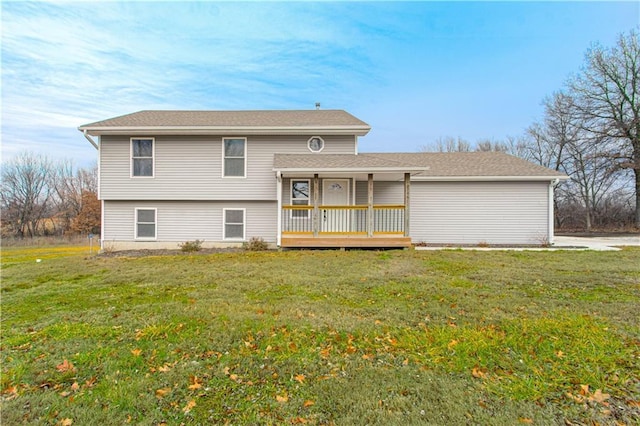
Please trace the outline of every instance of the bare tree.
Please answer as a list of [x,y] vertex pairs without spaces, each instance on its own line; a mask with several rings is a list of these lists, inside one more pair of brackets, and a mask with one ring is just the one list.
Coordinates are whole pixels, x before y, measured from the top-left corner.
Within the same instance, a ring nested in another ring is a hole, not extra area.
[[438,138],[433,144],[421,146],[419,150],[422,152],[471,152],[471,144],[467,141],[459,137],[458,138],[454,138],[450,136]]
[[4,226],[10,227],[14,234],[19,237],[33,236],[37,233],[41,220],[46,217],[51,195],[50,178],[52,171],[51,161],[46,157],[28,152],[24,152],[5,164],[2,169],[1,196],[1,202]]
[[97,190],[97,166],[87,169],[81,168],[76,170],[70,160],[62,160],[54,164],[51,179],[51,184],[55,195],[52,199],[56,212],[56,220],[52,221],[55,229],[56,221],[60,221],[60,231],[64,232],[71,229],[75,218],[81,213],[83,206],[83,200],[88,199],[84,192],[89,192],[95,194]]
[[598,141],[604,145],[600,153],[605,154],[616,168],[632,169],[635,177],[635,225],[640,228],[640,43],[637,31],[631,31],[627,34],[622,34],[614,47],[608,49],[597,44],[586,53],[584,70],[569,82],[569,87],[575,97],[576,110],[584,121],[584,129],[599,136]]

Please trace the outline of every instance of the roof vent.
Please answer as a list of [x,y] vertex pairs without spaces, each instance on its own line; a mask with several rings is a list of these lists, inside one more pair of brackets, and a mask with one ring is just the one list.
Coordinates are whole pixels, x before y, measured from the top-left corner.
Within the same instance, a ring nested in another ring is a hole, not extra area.
[[320,102],[316,102],[315,104],[316,110],[319,110],[321,105]]

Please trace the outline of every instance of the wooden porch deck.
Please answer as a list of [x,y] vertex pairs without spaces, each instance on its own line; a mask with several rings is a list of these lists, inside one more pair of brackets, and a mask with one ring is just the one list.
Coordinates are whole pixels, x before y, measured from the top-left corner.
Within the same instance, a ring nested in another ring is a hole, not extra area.
[[355,235],[320,235],[317,237],[310,235],[297,235],[295,236],[283,236],[281,240],[281,247],[286,248],[407,248],[411,247],[411,238],[400,235],[378,235],[370,237]]

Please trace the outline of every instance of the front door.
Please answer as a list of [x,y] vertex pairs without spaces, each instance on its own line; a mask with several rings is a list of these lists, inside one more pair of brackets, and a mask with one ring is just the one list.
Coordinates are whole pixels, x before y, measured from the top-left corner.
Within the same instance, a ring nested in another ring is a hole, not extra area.
[[[349,206],[349,179],[323,179],[323,206]],[[322,232],[348,232],[350,229],[350,210],[346,209],[341,209],[323,208],[321,214]]]

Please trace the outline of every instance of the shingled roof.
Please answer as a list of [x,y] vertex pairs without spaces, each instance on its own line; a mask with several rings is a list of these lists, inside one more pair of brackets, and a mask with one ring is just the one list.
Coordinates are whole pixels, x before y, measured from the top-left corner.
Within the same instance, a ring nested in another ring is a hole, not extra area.
[[154,130],[158,131],[167,130],[198,130],[209,131],[237,129],[242,130],[252,129],[256,130],[309,129],[319,130],[324,129],[338,131],[355,131],[359,134],[365,134],[371,129],[368,124],[343,110],[267,110],[245,111],[195,111],[173,110],[145,110],[80,126],[79,130],[95,134],[111,133],[120,130]]
[[286,154],[276,154],[274,160],[274,169],[285,172],[296,171],[317,171],[334,170],[344,168],[346,172],[350,169],[364,170],[368,168],[372,170],[381,169],[405,170],[413,172],[414,178],[429,180],[464,178],[510,178],[514,179],[527,178],[547,179],[566,178],[564,174],[513,156],[499,152],[458,152],[456,153],[364,153],[356,155]]

